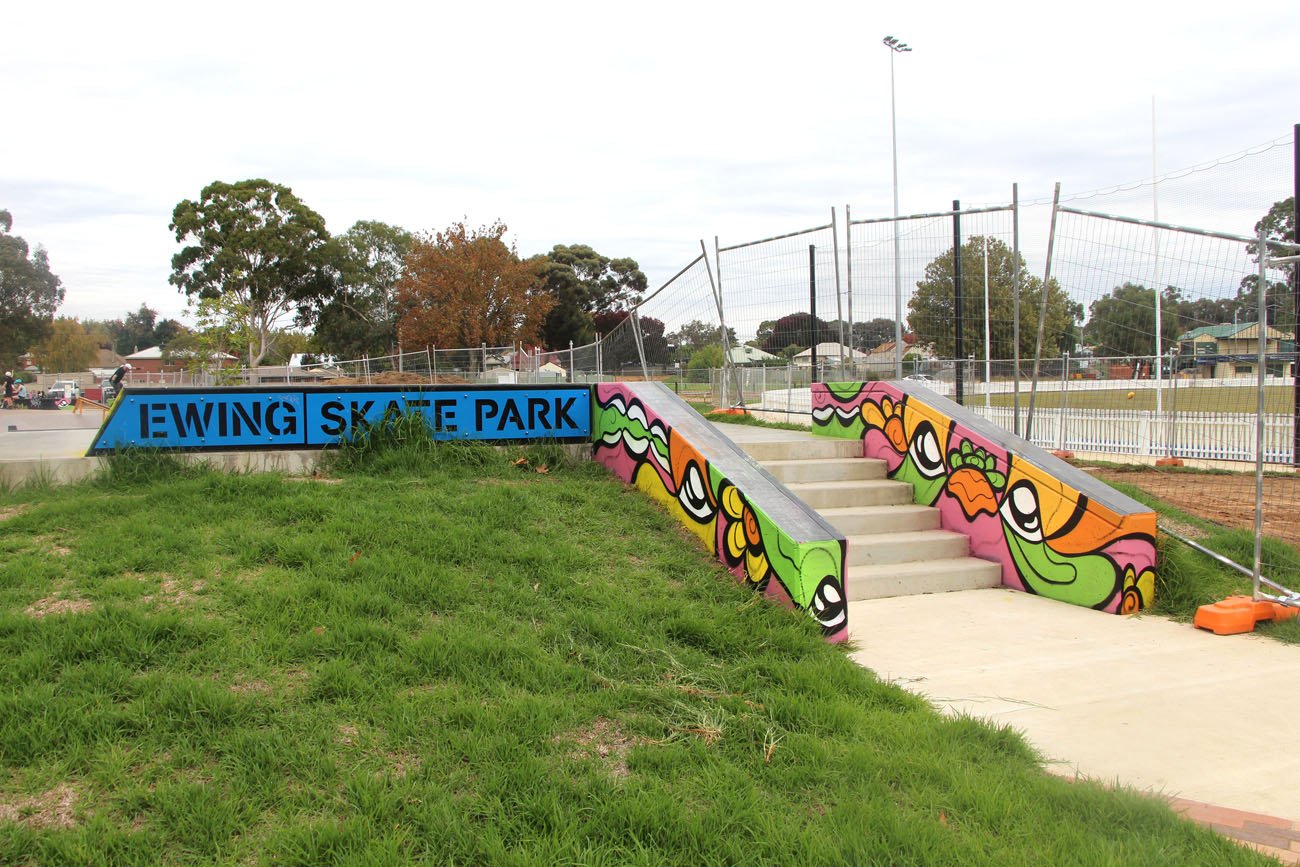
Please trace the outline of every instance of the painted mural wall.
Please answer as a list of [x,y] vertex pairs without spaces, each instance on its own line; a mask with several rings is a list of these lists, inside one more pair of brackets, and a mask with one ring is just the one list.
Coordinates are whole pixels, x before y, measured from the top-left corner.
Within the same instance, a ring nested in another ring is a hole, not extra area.
[[[593,423],[594,458],[623,480],[632,484],[660,503],[698,537],[710,553],[717,557],[734,575],[757,592],[803,610],[818,622],[828,640],[835,642],[847,639],[847,610],[844,589],[844,542],[842,538],[796,540],[753,500],[763,492],[741,489],[690,442],[681,426],[675,427],[652,409],[626,384],[597,384]],[[749,487],[778,486],[771,478],[752,479]]]
[[889,478],[913,483],[916,503],[937,507],[943,528],[970,536],[972,555],[1000,563],[1005,586],[1112,613],[1135,613],[1154,601],[1156,514],[1119,493],[1095,490],[1099,483],[1037,448],[1003,431],[991,432],[986,423],[946,399],[908,393],[892,382],[814,384],[813,391],[813,432],[823,435],[863,439],[864,456],[886,460]]

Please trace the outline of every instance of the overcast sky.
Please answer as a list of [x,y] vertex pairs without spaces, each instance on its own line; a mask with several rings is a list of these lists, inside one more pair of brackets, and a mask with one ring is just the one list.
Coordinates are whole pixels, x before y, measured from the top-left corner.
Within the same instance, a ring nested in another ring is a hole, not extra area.
[[[48,1],[8,4],[0,63],[6,107],[0,142],[0,206],[13,213],[13,232],[46,249],[67,290],[64,315],[112,319],[147,303],[165,316],[182,316],[185,298],[166,282],[177,243],[167,228],[174,205],[213,181],[262,177],[289,186],[339,234],[363,218],[431,232],[463,217],[475,225],[502,219],[522,254],[545,253],[555,244],[588,243],[605,255],[634,257],[656,287],[698,254],[700,238],[733,243],[816,225],[849,202],[855,218],[891,214],[890,59],[881,37],[900,36],[916,49],[896,59],[901,211],[942,211],[955,197],[974,204],[1007,201],[1013,180],[1026,200],[1049,198],[1058,179],[1065,195],[1151,177],[1153,96],[1160,172],[1189,166],[1288,136],[1300,116],[1300,19],[1295,0],[1253,2],[923,3],[434,3],[92,3]],[[1261,212],[1227,187],[1200,210],[1245,233]]]

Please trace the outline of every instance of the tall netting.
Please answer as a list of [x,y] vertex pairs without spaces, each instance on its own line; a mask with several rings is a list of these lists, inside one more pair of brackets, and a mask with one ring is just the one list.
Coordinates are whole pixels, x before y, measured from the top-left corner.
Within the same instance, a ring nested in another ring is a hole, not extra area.
[[1162,222],[1240,235],[1253,235],[1255,225],[1275,203],[1290,196],[1293,186],[1294,139],[1291,133],[1273,140],[1230,155],[1166,173],[1159,177],[1098,190],[1079,192],[1064,191],[1061,200],[1063,205],[1080,209],[1139,218],[1157,219]]
[[726,323],[735,338],[730,366],[716,376],[717,393],[730,399],[720,402],[743,403],[750,408],[808,414],[811,410],[810,382],[843,379],[854,358],[850,343],[852,328],[838,270],[837,226],[833,223],[762,240],[717,246],[718,277]]
[[722,367],[721,333],[713,283],[705,257],[701,254],[645,298],[594,343],[573,349],[573,365],[575,381],[596,381],[651,378],[668,382],[687,398],[705,400],[709,397],[710,368]]
[[[897,375],[919,377],[941,394],[968,398],[1001,389],[1014,378],[1017,338],[1023,348],[1033,331],[1023,327],[1026,307],[1038,297],[1037,281],[1030,277],[1016,248],[1014,207],[1001,206],[905,217],[848,221],[848,274],[855,321],[855,348],[864,353],[854,366],[855,378],[892,378]],[[961,293],[955,291],[960,273]]]
[[[1080,353],[1063,357],[1038,383],[1030,438],[1039,444],[1109,461],[1143,463],[1142,469],[1098,469],[1104,479],[1132,485],[1192,515],[1249,532],[1255,527],[1258,460],[1266,473],[1258,487],[1263,534],[1300,544],[1300,481],[1295,477],[1297,430],[1295,396],[1296,314],[1290,282],[1292,266],[1261,264],[1258,239],[1224,232],[1176,227],[1062,206],[1058,215],[1051,272],[1066,293],[1086,309]],[[1266,546],[1262,573],[1292,587],[1300,583],[1293,563],[1268,556]],[[1268,243],[1270,258],[1289,252],[1289,247]],[[1215,474],[1187,472],[1191,469],[1221,471]]]

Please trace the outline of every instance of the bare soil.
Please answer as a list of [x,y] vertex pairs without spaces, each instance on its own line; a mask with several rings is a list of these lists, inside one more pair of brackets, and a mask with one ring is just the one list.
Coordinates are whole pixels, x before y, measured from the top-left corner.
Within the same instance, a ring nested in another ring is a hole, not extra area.
[[[1231,528],[1254,530],[1255,478],[1253,474],[1222,474],[1163,471],[1149,468],[1131,469],[1098,468],[1090,471],[1099,479],[1132,485],[1187,513]],[[1300,545],[1300,477],[1267,475],[1263,480],[1264,519],[1264,534]]]
[[32,828],[68,828],[74,826],[77,791],[64,783],[39,795],[28,796],[0,794],[0,822],[17,822]]

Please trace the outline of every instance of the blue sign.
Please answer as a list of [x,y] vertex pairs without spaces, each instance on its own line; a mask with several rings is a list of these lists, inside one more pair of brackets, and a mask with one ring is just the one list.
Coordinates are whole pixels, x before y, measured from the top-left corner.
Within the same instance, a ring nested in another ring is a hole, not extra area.
[[156,447],[189,450],[285,449],[336,445],[361,424],[377,422],[385,417],[421,414],[435,439],[516,440],[539,439],[589,440],[591,425],[590,390],[586,387],[556,386],[490,387],[425,387],[409,388],[327,387],[252,389],[127,389],[117,401],[90,449],[92,455],[124,447]]

